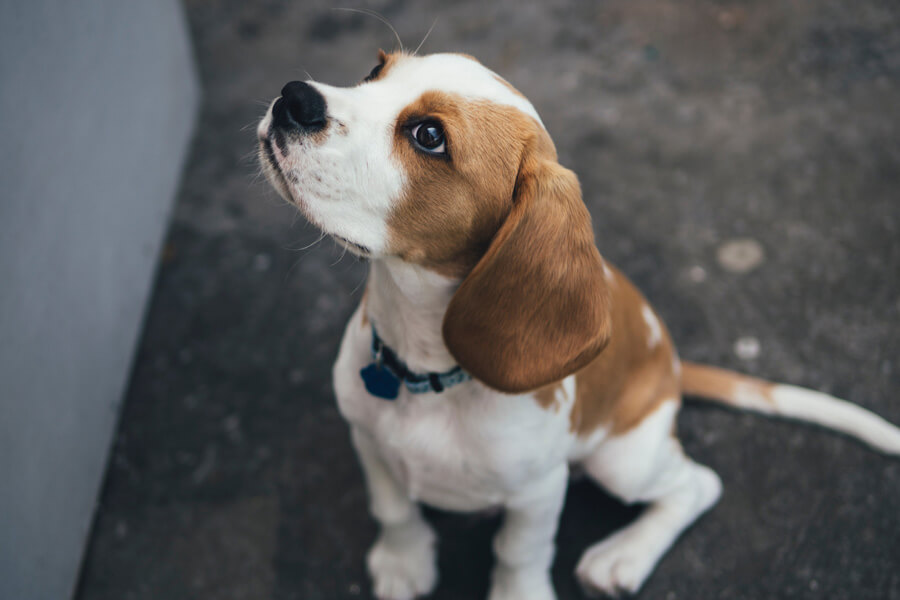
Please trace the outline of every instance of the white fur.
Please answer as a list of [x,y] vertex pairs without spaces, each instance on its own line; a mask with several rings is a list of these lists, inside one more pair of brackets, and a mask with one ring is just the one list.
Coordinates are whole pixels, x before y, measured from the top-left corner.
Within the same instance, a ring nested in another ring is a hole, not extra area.
[[[371,327],[363,324],[363,312],[359,309],[348,324],[334,370],[335,391],[341,413],[353,426],[355,439],[362,437],[367,443],[356,443],[372,498],[372,511],[383,529],[368,562],[378,598],[396,600],[413,590],[427,591],[434,556],[421,550],[431,538],[412,503],[419,500],[447,510],[473,511],[504,506],[508,515],[494,545],[498,561],[492,581],[491,600],[554,599],[548,571],[554,553],[553,540],[567,482],[567,457],[576,445],[569,421],[575,391],[572,377],[564,382],[555,409],[545,409],[530,395],[507,395],[492,391],[477,381],[469,381],[439,393],[412,394],[402,387],[398,398],[390,402],[367,394],[358,372],[370,362]],[[439,330],[452,282],[398,261],[374,261],[367,300],[368,317],[389,345],[418,349],[422,357],[418,362],[440,368],[447,358]],[[406,553],[383,540],[395,538],[395,530],[411,531],[418,551]]]
[[[381,253],[387,240],[386,222],[394,200],[400,196],[405,182],[405,173],[392,157],[393,121],[396,117],[395,106],[389,102],[378,102],[373,98],[352,99],[335,92],[338,88],[316,84],[326,98],[329,121],[324,141],[311,140],[307,137],[286,138],[289,142],[284,152],[272,141],[272,147],[281,172],[287,176],[287,199],[300,207],[310,221],[326,232],[365,246],[375,255]],[[262,140],[268,135],[272,118],[271,107],[259,125],[258,134]]]
[[448,278],[427,270],[413,266],[397,258],[385,258],[372,262],[370,267],[368,309],[381,337],[390,347],[407,361],[407,365],[416,372],[444,372],[455,366],[456,362],[444,345],[440,327],[435,328],[435,323],[441,323],[445,309],[459,284],[458,280]]
[[677,352],[673,348],[673,352],[672,356],[671,365],[673,374],[678,378],[680,378],[682,373],[682,365],[679,357]]
[[774,385],[771,395],[777,414],[818,424],[857,437],[877,450],[889,454],[900,455],[900,429],[877,415],[858,406],[820,392],[789,385]]
[[602,266],[604,274],[606,280],[608,284],[613,284],[615,281],[614,275],[612,271],[605,261],[604,261]]
[[604,442],[583,463],[589,474],[608,490],[627,502],[650,502],[649,506],[637,521],[587,550],[579,562],[576,572],[585,589],[613,595],[637,591],[649,575],[655,565],[681,532],[717,501],[721,492],[721,481],[713,471],[695,463],[685,456],[678,441],[670,435],[678,408],[678,401],[673,399],[663,403],[634,430]]
[[661,342],[662,338],[662,330],[661,325],[652,308],[649,305],[645,304],[641,308],[641,313],[648,328],[648,333],[647,344],[649,348],[653,348]]
[[561,402],[574,402],[576,390],[576,377],[572,375],[562,381],[562,395]]
[[[479,510],[503,505],[511,496],[565,463],[574,439],[569,422],[572,400],[567,393],[556,410],[542,408],[530,395],[520,396],[496,393],[475,380],[461,384],[439,393],[413,394],[402,387],[398,399],[390,401],[368,395],[358,371],[370,363],[371,327],[362,324],[362,314],[358,311],[348,325],[335,368],[335,388],[341,412],[350,423],[367,431],[379,446],[388,469],[408,497],[451,510]],[[423,294],[432,299],[439,291],[399,288],[396,278],[385,284],[390,267],[373,264],[371,285],[367,297],[368,317],[388,345],[414,347],[424,356],[432,357],[427,368],[442,366],[446,351],[440,336],[442,313],[431,305],[418,305],[409,297]],[[379,298],[386,288],[392,296],[385,301]],[[400,329],[405,323],[415,323],[414,327]],[[394,306],[402,306],[404,310],[390,310]],[[406,264],[405,269],[420,270]]]
[[431,90],[442,90],[476,100],[488,100],[495,103],[514,107],[533,118],[543,126],[542,122],[533,105],[524,97],[513,92],[502,78],[479,63],[462,55],[446,53],[423,56],[409,56],[392,67],[390,75],[369,85],[350,89],[362,89],[367,87],[379,96],[389,96],[402,108],[409,104],[425,92]]
[[397,485],[380,456],[376,444],[370,435],[360,428],[352,428],[352,439],[363,469],[370,493],[371,511],[382,526],[378,539],[368,554],[367,563],[374,580],[375,593],[378,598],[386,600],[409,600],[417,596],[429,593],[435,586],[437,579],[434,544],[436,536],[422,518],[418,508]]

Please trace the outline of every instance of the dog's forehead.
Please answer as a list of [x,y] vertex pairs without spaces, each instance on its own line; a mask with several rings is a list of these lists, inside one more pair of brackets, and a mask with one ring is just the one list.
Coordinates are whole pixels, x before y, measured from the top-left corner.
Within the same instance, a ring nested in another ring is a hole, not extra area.
[[403,95],[410,103],[427,91],[439,91],[451,93],[474,100],[489,101],[499,104],[511,106],[532,117],[543,127],[543,123],[533,105],[507,82],[492,71],[473,59],[463,55],[446,53],[428,55],[422,57],[405,55],[392,66],[382,83],[403,91]]

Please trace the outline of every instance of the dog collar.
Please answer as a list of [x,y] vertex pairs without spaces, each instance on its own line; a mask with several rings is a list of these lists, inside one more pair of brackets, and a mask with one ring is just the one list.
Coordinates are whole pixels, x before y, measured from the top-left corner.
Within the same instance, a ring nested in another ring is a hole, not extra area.
[[381,340],[373,325],[371,350],[373,362],[361,370],[360,374],[367,390],[372,395],[389,400],[395,400],[398,395],[401,381],[411,393],[418,394],[433,392],[439,393],[450,387],[469,380],[470,376],[458,366],[442,373],[414,373],[397,357],[396,353]]

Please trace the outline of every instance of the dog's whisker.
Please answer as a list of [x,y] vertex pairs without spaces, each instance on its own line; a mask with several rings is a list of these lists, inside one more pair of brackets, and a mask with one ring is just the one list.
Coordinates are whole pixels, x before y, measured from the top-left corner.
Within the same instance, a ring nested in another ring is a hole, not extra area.
[[308,250],[316,245],[322,241],[326,235],[324,232],[321,232],[319,236],[312,242],[304,246],[297,248],[288,248],[289,250],[301,252]]
[[318,80],[302,65],[295,69],[296,72],[304,74],[307,78],[307,82],[311,82],[315,83]]
[[264,176],[264,174],[261,169],[250,175],[250,180],[247,186],[254,186],[262,180]]
[[246,131],[251,129],[255,129],[258,125],[259,124],[259,120],[257,119],[255,120],[250,122],[240,128],[239,131]]
[[255,148],[250,150],[243,155],[239,159],[240,164],[250,164],[256,162],[258,166],[258,171],[261,175],[263,172],[263,167],[258,164],[259,148]]
[[290,277],[295,269],[300,263],[303,259],[305,255],[302,255],[296,259],[292,264],[286,272],[284,276],[284,281],[287,281]]
[[[340,246],[342,250],[336,261],[330,264],[330,268],[334,267],[341,262],[347,252],[347,246],[342,243]],[[339,244],[333,237],[332,240],[335,245]]]
[[373,17],[379,20],[389,28],[393,33],[399,45],[401,52],[405,52],[405,49],[401,39],[396,29],[386,18],[376,11],[369,9],[364,9],[340,7],[336,7],[331,10],[346,11],[359,13]]
[[430,35],[435,26],[438,19],[436,16],[431,25],[423,38],[419,44],[416,48],[412,53],[413,55],[417,55],[419,50],[420,50]]

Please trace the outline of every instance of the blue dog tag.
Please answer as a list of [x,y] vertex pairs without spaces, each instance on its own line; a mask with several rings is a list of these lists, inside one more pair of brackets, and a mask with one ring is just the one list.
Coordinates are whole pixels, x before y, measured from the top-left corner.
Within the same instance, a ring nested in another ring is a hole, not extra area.
[[401,381],[386,368],[375,363],[373,363],[359,371],[367,391],[374,396],[389,400],[393,400],[397,398]]

